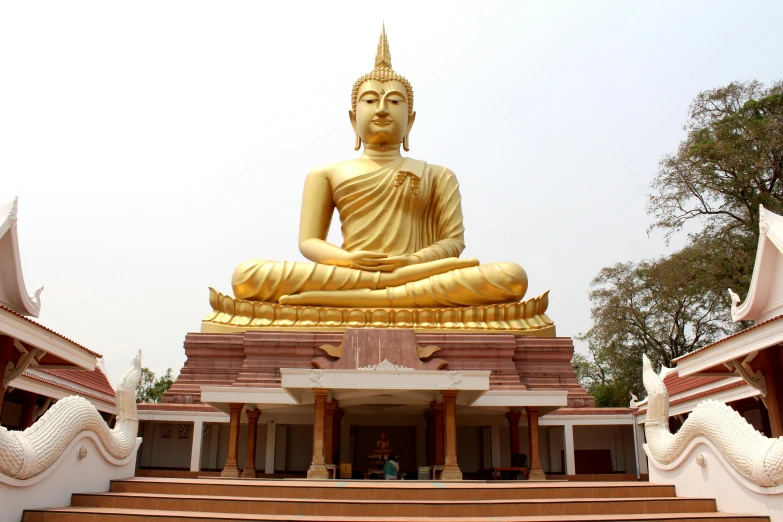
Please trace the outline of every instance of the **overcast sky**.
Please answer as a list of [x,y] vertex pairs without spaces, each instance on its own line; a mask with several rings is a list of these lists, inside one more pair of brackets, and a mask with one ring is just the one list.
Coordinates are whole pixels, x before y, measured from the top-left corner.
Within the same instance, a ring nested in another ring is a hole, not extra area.
[[[207,287],[230,293],[230,273],[243,258],[302,260],[297,244],[299,207],[304,175],[317,164],[356,157],[348,114],[352,81],[372,69],[381,22],[385,20],[395,70],[412,81],[417,114],[409,156],[450,167],[461,181],[467,248],[464,255],[487,261],[517,261],[528,271],[530,298],[551,289],[549,313],[560,335],[573,336],[590,328],[588,289],[599,268],[621,261],[659,256],[682,244],[679,238],[667,248],[660,234],[647,235],[646,193],[661,156],[677,150],[690,101],[699,91],[753,78],[767,83],[783,78],[783,3],[777,2],[318,2],[3,2],[0,6],[0,202],[19,196],[19,230],[24,275],[30,293],[43,283],[41,323],[103,354],[115,384],[138,348],[144,350],[143,364],[156,372],[182,368],[184,334],[199,331],[201,319],[210,311]],[[339,244],[339,228],[335,225],[329,238]]]

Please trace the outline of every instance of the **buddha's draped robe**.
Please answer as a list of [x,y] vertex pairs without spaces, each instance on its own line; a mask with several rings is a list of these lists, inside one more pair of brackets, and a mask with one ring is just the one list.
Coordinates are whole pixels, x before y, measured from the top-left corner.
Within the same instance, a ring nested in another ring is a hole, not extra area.
[[[458,257],[464,248],[464,232],[459,185],[453,172],[445,168],[410,159],[401,159],[378,169],[343,181],[333,189],[333,198],[342,223],[343,249],[350,252],[362,250],[386,254],[390,256],[405,255],[414,256],[424,263]],[[242,262],[233,273],[232,284],[236,298],[276,303],[282,296],[321,290],[333,291],[366,289],[375,290],[386,288],[389,307],[439,307],[468,306],[517,301],[523,297],[527,287],[527,278],[523,268],[513,263],[497,263],[457,269],[387,288],[382,282],[380,273],[316,263],[267,261],[255,259]]]

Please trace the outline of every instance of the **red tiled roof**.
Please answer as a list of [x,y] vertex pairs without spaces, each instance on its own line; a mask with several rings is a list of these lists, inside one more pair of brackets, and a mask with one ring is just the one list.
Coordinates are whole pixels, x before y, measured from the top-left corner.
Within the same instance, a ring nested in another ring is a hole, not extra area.
[[198,412],[223,413],[218,409],[206,404],[192,404],[170,403],[137,403],[137,409],[140,411],[159,411],[163,412],[167,411],[178,412]]
[[55,335],[68,342],[73,344],[82,349],[98,357],[103,357],[98,353],[93,351],[70,339],[44,326],[39,323],[28,318],[4,306],[0,305],[0,309],[4,310],[24,320],[29,322],[46,331]]
[[[746,384],[744,381],[740,380],[717,387],[708,389],[701,392],[683,397],[670,402],[670,406],[706,397],[731,389],[740,387]],[[640,408],[634,415],[639,415],[646,412],[648,404],[644,404]],[[713,381],[718,380],[721,378],[707,378]]]
[[669,372],[664,379],[664,383],[670,396],[677,395],[686,391],[700,387],[714,382],[723,379],[723,377],[705,377],[701,376],[697,377],[680,377],[677,371]]
[[718,393],[727,390],[743,386],[746,384],[744,381],[738,381],[710,389],[688,396],[675,400],[670,402],[670,406],[697,399]]
[[114,396],[115,392],[112,388],[108,380],[98,366],[94,371],[66,370],[54,370],[48,369],[39,371],[99,392]]
[[114,398],[110,400],[104,397],[103,397],[75,389],[53,381],[25,372],[24,377],[45,383],[71,392],[75,395],[92,398],[113,405],[117,404]]
[[744,334],[747,332],[783,318],[783,314],[777,316],[756,324],[738,332],[725,337],[715,342],[674,359],[675,362],[692,356],[702,351],[724,342],[728,340]]

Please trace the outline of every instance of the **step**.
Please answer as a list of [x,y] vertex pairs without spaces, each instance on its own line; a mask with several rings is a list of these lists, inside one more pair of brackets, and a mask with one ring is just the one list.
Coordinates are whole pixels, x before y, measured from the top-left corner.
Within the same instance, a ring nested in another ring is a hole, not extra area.
[[502,498],[511,499],[577,498],[676,497],[674,486],[638,482],[581,483],[565,482],[531,482],[527,481],[459,482],[401,481],[390,484],[386,481],[338,481],[201,479],[132,478],[112,481],[110,491],[117,493],[158,493],[176,495],[203,495],[238,496],[256,498],[287,498],[379,500],[489,500]]
[[493,517],[453,517],[447,516],[435,518],[427,517],[379,517],[276,515],[241,515],[239,519],[236,514],[174,511],[106,508],[71,507],[67,508],[40,510],[30,510],[25,512],[22,522],[141,522],[151,520],[175,522],[201,522],[235,520],[279,522],[433,522],[538,522],[565,522],[586,521],[595,522],[604,521],[608,522],[631,521],[700,522],[756,522],[769,521],[767,517],[725,514],[721,513],[677,513],[625,515],[621,514],[607,515],[545,516],[511,516],[500,519]]
[[671,497],[650,498],[525,499],[461,500],[366,500],[267,498],[251,498],[239,496],[192,495],[179,495],[140,493],[95,493],[91,494],[73,494],[71,503],[75,507],[89,507],[222,513],[234,513],[264,515],[352,516],[369,517],[382,513],[402,517],[480,516],[502,517],[519,515],[534,516],[563,515],[716,512],[715,500]]

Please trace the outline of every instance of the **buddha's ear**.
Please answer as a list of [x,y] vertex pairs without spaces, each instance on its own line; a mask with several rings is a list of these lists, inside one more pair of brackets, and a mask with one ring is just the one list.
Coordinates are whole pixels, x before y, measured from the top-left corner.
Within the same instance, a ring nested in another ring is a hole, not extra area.
[[353,129],[356,134],[356,126],[357,128],[356,119],[356,114],[354,110],[349,110],[349,118]]
[[409,134],[412,127],[414,123],[416,116],[416,112],[414,111],[409,115],[407,127],[406,134]]

